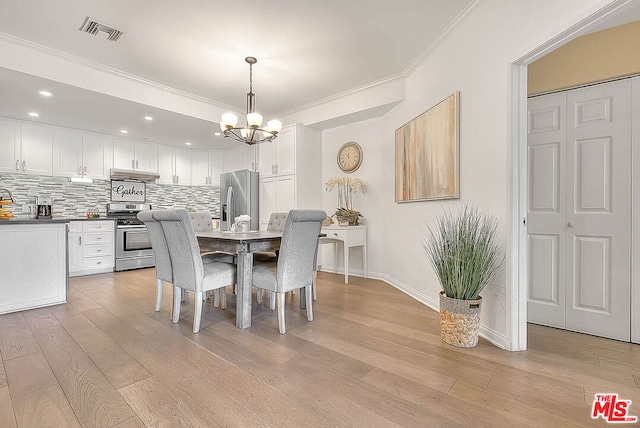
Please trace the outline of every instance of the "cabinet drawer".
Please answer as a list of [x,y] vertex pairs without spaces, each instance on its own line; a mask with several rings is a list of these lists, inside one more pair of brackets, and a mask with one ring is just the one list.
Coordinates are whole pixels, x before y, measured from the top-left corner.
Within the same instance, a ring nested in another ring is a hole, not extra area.
[[109,231],[114,232],[114,221],[86,221],[82,223],[82,232],[98,232]]
[[103,232],[83,233],[83,244],[86,245],[98,244],[109,243],[113,243],[113,232],[107,231],[108,232]]
[[108,256],[114,256],[114,248],[112,244],[98,244],[96,245],[90,245],[84,246],[84,250],[83,253],[84,257]]
[[335,239],[343,241],[347,241],[347,231],[345,230],[326,230],[322,232],[324,232],[327,234],[327,238]]
[[114,264],[114,260],[113,256],[104,256],[100,257],[84,258],[84,270],[100,269],[107,268],[113,268]]
[[82,232],[82,223],[84,222],[73,221],[69,223],[68,227],[68,231],[71,232]]

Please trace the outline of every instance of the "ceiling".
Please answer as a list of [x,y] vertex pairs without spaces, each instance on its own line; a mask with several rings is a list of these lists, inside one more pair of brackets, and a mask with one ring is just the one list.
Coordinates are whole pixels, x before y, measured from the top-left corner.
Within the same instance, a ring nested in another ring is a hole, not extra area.
[[[184,147],[185,142],[198,149],[225,149],[237,146],[235,142],[212,135],[217,131],[220,107],[244,111],[249,82],[249,68],[243,58],[254,55],[258,60],[252,71],[257,108],[269,120],[323,99],[405,74],[458,16],[472,4],[472,0],[396,0],[392,2],[379,0],[334,0],[312,1],[286,0],[189,1],[99,0],[0,0],[0,39],[38,51],[50,52],[82,65],[133,79],[140,83],[188,96],[211,105],[212,117],[208,120],[151,106],[104,94],[100,81],[83,88],[43,78],[49,65],[43,62],[26,73],[0,67],[0,116],[32,121]],[[117,42],[78,31],[87,16],[125,33]],[[618,14],[615,25],[631,21],[640,14]],[[43,89],[53,92],[53,97],[43,98],[37,92]],[[26,114],[35,110],[41,115],[34,119]],[[249,13],[252,21],[243,20],[242,13]],[[120,128],[129,130],[126,136],[119,133]],[[153,121],[144,121],[143,116],[153,116]]]

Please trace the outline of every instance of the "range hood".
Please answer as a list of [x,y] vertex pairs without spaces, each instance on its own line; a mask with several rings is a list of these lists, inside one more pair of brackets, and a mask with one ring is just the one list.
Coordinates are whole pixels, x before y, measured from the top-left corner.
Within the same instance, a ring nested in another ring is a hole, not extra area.
[[110,171],[110,178],[113,180],[128,180],[146,182],[153,182],[161,176],[157,173],[148,171],[143,171],[122,169],[112,168]]

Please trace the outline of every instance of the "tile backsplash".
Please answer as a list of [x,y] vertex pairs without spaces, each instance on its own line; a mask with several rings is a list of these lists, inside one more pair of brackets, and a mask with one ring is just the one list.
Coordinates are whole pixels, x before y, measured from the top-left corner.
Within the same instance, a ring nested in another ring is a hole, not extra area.
[[[98,211],[102,217],[106,215],[106,203],[111,202],[110,180],[94,180],[93,184],[71,183],[68,178],[4,173],[0,173],[0,188],[6,188],[13,193],[16,203],[6,206],[18,218],[28,218],[29,214],[22,212],[22,206],[27,204],[37,197],[53,200],[52,206],[54,218],[72,218],[85,217],[87,211]],[[197,211],[209,211],[213,217],[219,217],[220,201],[220,190],[218,186],[189,186],[146,184],[147,202],[151,204],[154,209],[175,208],[195,209]]]

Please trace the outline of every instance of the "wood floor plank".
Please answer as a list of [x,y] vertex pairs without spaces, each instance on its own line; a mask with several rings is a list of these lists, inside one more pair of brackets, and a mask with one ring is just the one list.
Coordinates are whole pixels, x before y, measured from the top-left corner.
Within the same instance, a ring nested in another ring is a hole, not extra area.
[[13,404],[11,396],[8,387],[2,387],[0,390],[0,427],[7,428],[13,428],[17,426],[13,408]]
[[57,320],[81,347],[114,387],[118,389],[151,376],[149,372],[136,360],[93,324],[80,312],[72,306],[68,305],[64,307],[51,308],[51,311]]
[[10,360],[5,362],[8,384],[13,397],[19,397],[43,389],[53,386],[57,386],[58,382],[45,356],[40,352],[34,354],[30,354]]
[[110,426],[130,418],[134,416],[133,412],[109,382],[86,354],[63,327],[58,323],[48,308],[25,312],[25,318],[49,363],[58,381],[78,419],[84,427],[101,427]]
[[19,427],[49,427],[53,428],[64,427],[72,428],[81,426],[69,404],[61,388],[57,385],[38,390],[29,394],[25,395],[14,400],[14,406],[16,414],[17,423]]
[[80,311],[90,309],[98,308],[99,304],[95,302],[84,294],[80,292],[67,292],[67,302],[78,310]]
[[16,313],[6,314],[0,315],[0,353],[4,361],[30,354],[40,352],[40,350],[25,321],[21,311]]

